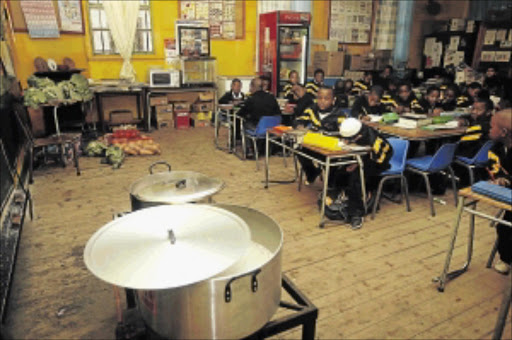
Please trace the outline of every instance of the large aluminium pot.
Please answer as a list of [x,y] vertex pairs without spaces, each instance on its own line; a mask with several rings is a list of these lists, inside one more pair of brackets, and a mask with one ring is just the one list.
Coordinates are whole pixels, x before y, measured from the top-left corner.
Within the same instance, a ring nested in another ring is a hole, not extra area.
[[[216,178],[212,178],[196,172],[188,171],[171,171],[171,167],[166,161],[158,161],[149,166],[149,174],[143,177],[134,182],[130,189],[130,195],[132,211],[154,206],[165,204],[177,204],[197,202],[208,199],[223,188],[223,181]],[[153,173],[153,168],[159,164],[167,166],[168,172]]]
[[231,205],[217,205],[217,207],[230,211],[246,222],[250,230],[252,243],[244,256],[232,266],[221,273],[207,280],[179,288],[159,290],[137,290],[138,307],[145,322],[154,331],[161,336],[172,339],[238,339],[252,334],[264,326],[272,317],[279,305],[281,294],[281,253],[283,237],[280,227],[273,219],[256,210],[244,207]]
[[172,339],[224,339],[243,338],[257,331],[269,321],[279,305],[281,293],[281,254],[283,235],[277,223],[267,216],[253,209],[230,205],[181,204],[177,205],[163,205],[135,211],[112,221],[98,230],[89,240],[84,251],[84,258],[87,268],[97,277],[111,284],[135,290],[138,309],[147,326],[162,337]]

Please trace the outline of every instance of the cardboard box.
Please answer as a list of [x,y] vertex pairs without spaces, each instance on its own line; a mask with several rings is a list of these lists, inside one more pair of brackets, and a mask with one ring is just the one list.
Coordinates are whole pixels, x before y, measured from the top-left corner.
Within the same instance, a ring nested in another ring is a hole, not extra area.
[[211,102],[200,102],[198,103],[193,105],[193,110],[194,112],[213,111],[214,107],[214,105],[213,101],[209,101]]
[[158,118],[158,115],[164,113],[168,113],[172,114],[173,112],[173,104],[167,104],[165,105],[161,105],[155,106],[156,112]]
[[174,104],[174,112],[189,112],[191,107],[191,104],[188,102],[177,102],[175,103]]
[[188,129],[190,126],[190,112],[177,112],[175,111],[174,115],[175,127],[178,129]]
[[162,105],[156,106],[156,114],[157,126],[160,128],[166,127],[170,127],[174,126],[173,106],[172,104],[168,104],[166,105]]
[[351,55],[350,62],[350,70],[353,71],[359,71],[360,69],[362,56],[358,55]]
[[209,91],[211,92],[203,92],[199,93],[199,100],[202,101],[210,101],[214,100],[215,95],[213,91]]
[[166,128],[173,127],[174,125],[174,120],[173,113],[169,112],[162,112],[157,115],[157,122],[158,128]]
[[345,52],[335,52],[321,51],[317,51],[314,55],[314,60],[313,65],[315,69],[322,69],[326,76],[341,76],[343,72],[344,68],[345,60]]
[[163,95],[165,96],[160,96],[150,97],[150,106],[164,105],[168,104],[168,100],[167,96]]
[[378,50],[374,51],[374,56],[376,59],[381,58],[387,59],[392,58],[392,50]]
[[169,93],[167,94],[167,98],[168,102],[184,102],[195,103],[199,98],[199,92],[193,92],[191,89],[191,92],[185,92]]

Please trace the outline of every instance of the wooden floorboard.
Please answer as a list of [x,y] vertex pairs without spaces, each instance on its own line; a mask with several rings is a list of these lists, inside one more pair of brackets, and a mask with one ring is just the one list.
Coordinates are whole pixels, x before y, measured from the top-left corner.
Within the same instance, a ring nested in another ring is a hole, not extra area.
[[[232,155],[214,148],[212,128],[198,128],[184,131],[158,130],[151,134],[162,146],[162,156],[128,157],[122,168],[116,171],[101,163],[98,158],[80,158],[82,175],[77,177],[72,167],[63,168],[48,166],[35,172],[35,183],[31,186],[35,207],[34,221],[25,220],[6,322],[7,329],[16,339],[114,339],[115,309],[112,287],[93,276],[84,266],[83,249],[90,236],[100,227],[111,220],[114,213],[130,210],[130,187],[133,182],[148,174],[148,167],[154,160],[167,160],[175,170],[193,170],[225,180],[225,188],[214,198],[215,202],[248,206],[262,211],[277,221],[284,231],[283,271],[319,308],[316,337],[323,339],[351,338],[436,339],[470,339],[491,337],[504,289],[508,278],[484,267],[495,238],[495,231],[484,220],[477,220],[474,254],[470,271],[447,285],[445,293],[438,293],[432,279],[441,272],[455,214],[452,194],[449,190],[443,198],[447,205],[436,204],[437,216],[431,217],[425,195],[411,195],[412,212],[406,212],[404,204],[395,204],[384,200],[375,220],[366,219],[362,229],[353,232],[347,225],[328,225],[320,230],[317,201],[322,185],[320,181],[297,192],[297,184],[271,184],[267,190],[263,188],[263,160],[259,160],[262,169],[258,172],[254,161],[242,161]],[[451,267],[459,266],[465,261],[468,218],[464,216]],[[275,156],[270,158],[272,179],[293,178],[294,170],[290,157],[286,169],[281,158]],[[275,337],[294,339],[300,337],[300,328]],[[509,315],[504,338],[512,338]],[[494,208],[481,207],[490,213],[496,213]],[[283,315],[286,311],[280,310],[276,315]]]

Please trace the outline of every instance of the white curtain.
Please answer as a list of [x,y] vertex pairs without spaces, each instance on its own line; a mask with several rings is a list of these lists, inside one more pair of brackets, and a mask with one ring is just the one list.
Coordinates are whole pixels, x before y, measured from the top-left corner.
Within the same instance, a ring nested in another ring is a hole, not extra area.
[[109,28],[111,32],[114,43],[121,56],[123,59],[123,64],[120,73],[120,78],[127,79],[133,82],[135,79],[135,71],[130,61],[133,49],[140,2],[138,1],[109,0],[107,1],[103,1],[103,5],[105,12]]

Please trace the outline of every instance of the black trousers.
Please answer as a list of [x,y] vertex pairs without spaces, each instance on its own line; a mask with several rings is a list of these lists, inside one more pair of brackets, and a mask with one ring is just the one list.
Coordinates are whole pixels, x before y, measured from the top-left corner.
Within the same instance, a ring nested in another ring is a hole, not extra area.
[[[343,188],[348,200],[348,205],[347,209],[350,217],[361,217],[366,215],[363,198],[363,194],[361,184],[361,180],[359,168],[349,172],[344,168],[336,172],[336,184],[339,189],[339,193]],[[366,191],[369,192],[373,191],[377,188],[380,172],[367,167],[365,167],[365,181]]]
[[[316,167],[311,159],[298,155],[298,159],[309,183],[311,182],[319,175],[319,169]],[[323,162],[326,160],[325,156],[318,153],[305,148],[299,148],[300,151]]]
[[[511,265],[512,261],[512,228],[502,224],[498,224],[496,227],[497,232],[498,244],[498,252],[502,261]],[[506,211],[503,219],[509,222],[512,222],[512,211]]]

